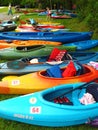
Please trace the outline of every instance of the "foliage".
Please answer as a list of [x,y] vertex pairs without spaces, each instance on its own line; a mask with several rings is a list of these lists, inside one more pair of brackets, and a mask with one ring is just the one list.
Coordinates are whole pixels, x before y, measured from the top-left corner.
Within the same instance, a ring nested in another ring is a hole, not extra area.
[[89,26],[90,30],[96,30],[97,33],[98,31],[98,1],[94,0],[93,1],[91,0],[80,0],[76,2],[77,6],[77,9],[79,21],[85,21],[85,23]]

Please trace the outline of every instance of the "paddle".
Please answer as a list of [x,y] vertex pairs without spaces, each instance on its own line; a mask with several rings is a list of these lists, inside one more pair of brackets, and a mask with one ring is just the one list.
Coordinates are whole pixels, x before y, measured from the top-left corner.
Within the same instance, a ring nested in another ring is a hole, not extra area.
[[[59,96],[54,99],[56,99],[60,97],[62,97],[67,94],[69,94],[69,93],[78,89],[82,89],[83,88],[87,85],[97,80],[98,80],[98,78],[96,78],[94,79],[89,82],[83,84],[77,87],[66,92]],[[53,98],[52,100],[54,100]]]
[[[22,69],[26,67],[28,65],[36,65],[45,64],[54,65],[58,65],[62,63],[63,62],[67,62],[68,63],[71,59],[72,61],[72,59],[71,55],[67,54],[67,59],[69,60],[55,61],[50,61],[42,62],[38,62],[38,58],[34,58],[32,59],[28,58],[24,59],[24,61],[21,60],[17,61],[19,60],[11,61],[7,62],[7,67],[10,69]],[[31,63],[31,61],[32,61],[32,62]]]
[[44,62],[32,63],[20,61],[11,61],[7,62],[7,67],[10,69],[22,69],[26,67],[28,65],[37,65],[44,64],[48,64],[53,65],[60,64],[64,61],[58,61],[48,62]]

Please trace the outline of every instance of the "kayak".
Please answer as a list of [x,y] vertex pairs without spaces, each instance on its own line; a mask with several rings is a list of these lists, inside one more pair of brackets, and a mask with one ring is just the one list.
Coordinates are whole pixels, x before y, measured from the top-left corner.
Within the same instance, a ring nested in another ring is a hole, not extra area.
[[56,19],[68,19],[73,18],[71,16],[67,15],[53,15],[55,16],[51,16],[51,18]]
[[66,27],[64,25],[60,25],[48,24],[38,24],[37,27],[40,28],[45,28],[58,29],[64,29]]
[[54,47],[55,49],[55,47],[59,49],[64,50],[64,49],[70,51],[75,51],[76,49],[76,47],[72,46],[74,47],[67,46],[67,47],[63,45],[56,45],[58,46],[54,45],[42,44],[43,45],[37,44],[39,45],[25,46],[21,46],[8,48],[2,49],[0,51],[0,57],[1,59],[12,60],[22,58],[34,56],[34,57],[38,56],[36,57],[46,56],[50,54],[53,49]]
[[15,25],[7,25],[5,26],[0,26],[0,34],[1,32],[5,32],[14,31],[15,30],[17,26]]
[[7,32],[5,31],[9,32],[7,31],[12,31],[16,29],[17,25],[14,21],[9,20],[7,21],[2,21],[0,24],[0,29],[1,27],[3,28],[1,29],[0,30],[0,32]]
[[87,40],[91,39],[91,38],[93,34],[92,32],[4,32],[0,33],[0,38],[6,40],[4,39],[17,40],[39,40],[52,41],[66,43],[74,42],[78,41]]
[[17,24],[13,21],[11,20],[5,20],[7,21],[2,21],[0,24],[0,26],[5,27],[3,26],[15,25]]
[[[39,21],[39,23],[37,24],[44,25],[61,25],[61,23],[57,22],[46,21],[42,22],[44,21]],[[32,19],[31,18],[31,20],[32,20]]]
[[[32,73],[26,74],[21,76],[9,75],[11,76],[6,76],[1,79],[0,86],[0,93],[3,94],[25,94],[42,90],[53,87],[54,86],[69,83],[87,82],[88,82],[95,78],[98,78],[98,70],[97,70],[92,67],[88,65],[83,65],[83,68],[78,68],[76,76],[74,73],[74,70],[72,70],[71,71],[72,67],[65,67],[61,69],[57,65],[45,70],[44,70]],[[65,75],[69,68],[71,70],[69,70],[71,73],[68,72],[67,74],[71,74],[69,75]],[[62,75],[61,72],[65,72],[63,73],[63,77],[60,75]],[[50,74],[54,76],[55,77],[51,77]],[[73,75],[71,75],[72,72]]]
[[40,28],[39,28],[36,26],[29,24],[22,24],[18,26],[17,27],[15,30],[17,32],[36,32],[47,31],[49,30],[43,29],[43,30]]
[[[0,74],[3,75],[10,75],[8,74],[14,75],[25,74],[34,72],[42,70],[45,70],[52,67],[53,66],[57,64],[60,66],[58,67],[63,67],[67,65],[68,64],[70,60],[72,60],[76,62],[76,61],[82,64],[87,64],[91,61],[93,61],[93,62],[98,60],[98,52],[69,52],[67,55],[65,61],[64,59],[61,61],[56,61],[58,62],[54,61],[48,62],[49,56],[33,57],[27,57],[16,60],[14,60],[6,62],[0,63]],[[29,61],[33,60],[33,62],[32,63]]]
[[80,100],[89,90],[93,86],[98,88],[98,84],[94,82],[92,83],[86,83],[81,82],[77,83],[71,84],[66,84],[60,85],[41,91],[29,94],[22,96],[15,97],[10,99],[5,99],[7,100],[0,101],[0,118],[3,118],[9,120],[16,121],[28,124],[41,126],[54,127],[74,126],[75,125],[86,124],[86,121],[87,123],[89,119],[93,119],[98,116],[98,98],[96,99],[94,103],[85,105],[80,102]]
[[25,26],[24,24],[19,26],[14,30],[17,32],[47,32],[60,31],[69,31],[71,29],[63,28],[65,29],[61,29],[57,28],[59,29],[54,28],[54,29],[50,27],[45,28],[47,27],[43,28],[45,27],[36,27],[38,26],[34,27],[32,26],[34,25],[29,25],[28,27],[27,23]]
[[59,42],[46,41],[38,40],[24,40],[26,41],[20,40],[0,40],[0,49],[6,48],[9,47],[13,47],[17,46],[15,47],[20,46],[28,46],[37,45],[41,45],[42,43],[42,45],[46,44],[53,45],[61,45],[61,43]]
[[32,57],[22,58],[18,60],[9,61],[4,63],[0,63],[0,74],[24,74],[37,71],[47,69],[57,64],[61,67],[66,65],[68,63],[66,62],[72,59],[72,58],[67,52],[66,50],[59,50],[58,48],[54,48],[49,56],[36,57]]
[[98,40],[90,39],[92,40],[86,40],[78,42],[74,42],[66,44],[64,45],[67,46],[77,46],[77,49],[75,50],[79,51],[83,50],[81,51],[86,50],[96,47],[97,45],[98,47]]

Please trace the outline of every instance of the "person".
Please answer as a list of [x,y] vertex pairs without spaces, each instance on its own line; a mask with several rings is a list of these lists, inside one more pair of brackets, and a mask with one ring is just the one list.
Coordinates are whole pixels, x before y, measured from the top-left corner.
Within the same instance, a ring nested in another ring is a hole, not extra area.
[[47,12],[47,19],[50,19],[51,18],[51,14],[52,14],[50,9],[48,7],[46,8]]
[[76,4],[73,4],[72,7],[73,14],[74,13],[76,12]]
[[12,7],[11,4],[9,4],[8,9],[8,15],[11,15],[9,14],[13,15],[12,11]]
[[57,11],[61,14],[63,14],[63,9],[62,5],[60,5],[60,9]]

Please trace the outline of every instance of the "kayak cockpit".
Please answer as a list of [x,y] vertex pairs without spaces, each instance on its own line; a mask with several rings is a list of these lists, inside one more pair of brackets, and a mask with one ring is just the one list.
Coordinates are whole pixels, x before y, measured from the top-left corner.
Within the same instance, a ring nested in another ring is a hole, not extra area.
[[[77,72],[76,75],[71,75],[71,76],[68,76],[66,75],[66,77],[63,77],[62,74],[66,70],[66,67],[65,68],[60,68],[60,71],[59,72],[58,71],[56,71],[56,75],[55,76],[53,74],[55,72],[55,70],[50,71],[53,72],[52,74],[49,72],[49,70],[51,68],[47,69],[47,70],[38,72],[40,73],[40,76],[43,76],[48,78],[49,77],[49,78],[68,78],[68,77],[76,77],[76,76],[86,75],[86,74],[89,74],[92,71],[89,69],[89,67],[83,66],[82,70],[81,68],[77,70]],[[47,71],[48,70],[48,71]],[[58,73],[57,73],[58,72]],[[59,74],[60,73],[60,74]],[[60,76],[59,76],[60,75]]]
[[30,46],[21,46],[15,47],[16,52],[17,51],[21,51],[24,52],[25,51],[38,50],[45,47],[44,45],[32,45]]
[[98,83],[93,82],[91,83],[85,83],[79,84],[81,83],[73,84],[66,84],[59,86],[57,86],[48,91],[47,93],[43,94],[44,101],[45,100],[49,102],[51,102],[55,104],[67,105],[78,106],[89,105],[98,103]]
[[[44,100],[48,101],[49,102],[56,103],[54,104],[68,105],[77,106],[78,105],[82,105],[79,100],[84,93],[85,93],[85,89],[80,89],[70,92],[69,91],[73,90],[74,89],[74,85],[72,83],[69,87],[68,89],[66,83],[65,86],[58,89],[54,88],[56,89],[53,89],[53,91],[51,91],[43,95]],[[68,91],[69,93],[67,94]]]

